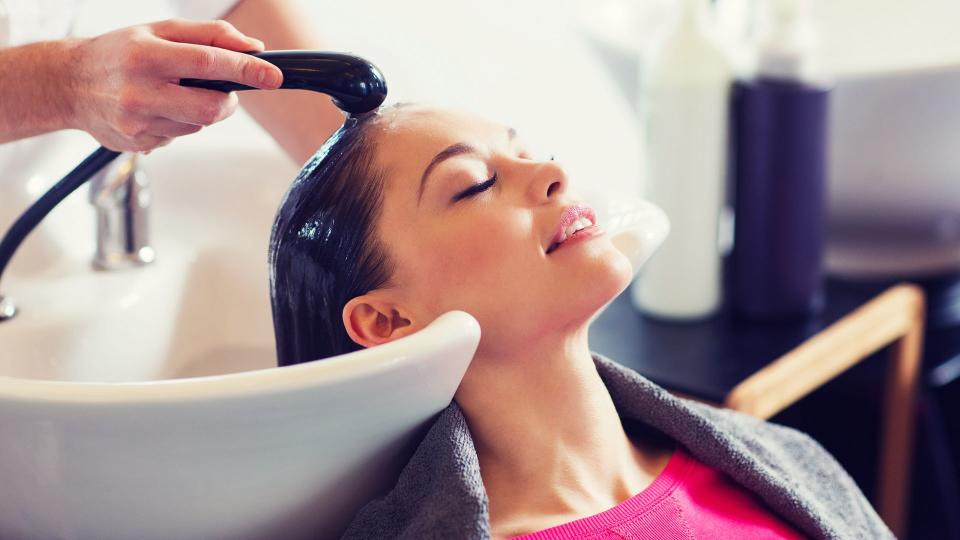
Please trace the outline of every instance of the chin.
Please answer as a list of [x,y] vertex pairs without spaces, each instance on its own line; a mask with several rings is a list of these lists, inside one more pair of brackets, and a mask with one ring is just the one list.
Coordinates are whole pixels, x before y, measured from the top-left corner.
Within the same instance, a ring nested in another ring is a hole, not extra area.
[[576,324],[589,323],[611,302],[630,285],[633,275],[632,266],[627,258],[618,251],[612,250],[609,255],[605,255],[597,261],[577,286],[563,287],[563,307],[559,308],[563,312],[570,313],[573,317],[566,322]]
[[634,273],[632,266],[628,258],[615,249],[604,261],[604,279],[598,281],[598,289],[605,288],[605,294],[597,290],[601,303],[597,308],[598,311],[614,299],[627,288],[633,279]]

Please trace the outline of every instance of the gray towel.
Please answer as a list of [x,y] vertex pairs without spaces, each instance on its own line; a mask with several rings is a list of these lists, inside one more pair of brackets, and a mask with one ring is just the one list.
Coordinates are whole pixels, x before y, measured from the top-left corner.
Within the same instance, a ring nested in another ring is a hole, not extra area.
[[[894,537],[856,485],[834,458],[809,436],[792,429],[767,422],[739,413],[675,397],[634,371],[595,354],[595,364],[623,420],[643,423],[683,445],[696,459],[723,472],[764,501],[781,518],[812,537],[843,539],[881,539]],[[489,539],[490,533],[487,496],[481,479],[478,458],[464,415],[456,403],[451,403],[439,416],[400,475],[395,487],[385,496],[367,504],[356,514],[343,539]]]

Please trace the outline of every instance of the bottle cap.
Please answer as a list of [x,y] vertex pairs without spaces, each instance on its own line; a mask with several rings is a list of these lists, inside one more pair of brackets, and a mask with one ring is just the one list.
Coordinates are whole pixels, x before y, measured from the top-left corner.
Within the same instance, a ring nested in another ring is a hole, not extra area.
[[765,0],[759,4],[761,10],[758,36],[759,48],[757,68],[758,74],[770,77],[794,80],[809,80],[814,78],[816,38],[810,19],[809,1],[805,0]]

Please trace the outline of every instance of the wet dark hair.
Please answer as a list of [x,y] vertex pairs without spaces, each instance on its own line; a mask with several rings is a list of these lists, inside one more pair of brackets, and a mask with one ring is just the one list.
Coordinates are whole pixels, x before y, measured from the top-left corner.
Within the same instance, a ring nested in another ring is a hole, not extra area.
[[386,255],[375,235],[375,225],[381,209],[384,172],[374,163],[374,149],[369,132],[378,114],[373,113],[358,117],[349,117],[344,124],[305,165],[283,198],[274,222],[269,249],[270,287],[278,364],[284,366],[320,359],[360,349],[349,337],[342,322],[342,310],[350,299],[387,285],[391,274],[391,268]]

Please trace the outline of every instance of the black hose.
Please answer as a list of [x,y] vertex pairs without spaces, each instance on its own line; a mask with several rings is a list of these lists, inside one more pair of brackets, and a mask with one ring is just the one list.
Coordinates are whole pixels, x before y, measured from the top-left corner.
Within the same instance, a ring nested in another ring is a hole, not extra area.
[[[279,66],[285,76],[281,88],[310,90],[330,95],[335,105],[349,114],[362,114],[377,108],[386,98],[386,84],[380,71],[371,63],[362,58],[347,54],[317,51],[264,51],[250,54]],[[89,156],[32,205],[11,227],[0,242],[0,284],[5,269],[16,251],[29,234],[54,207],[102,168],[116,158],[121,153],[101,147]],[[181,79],[180,85],[205,88],[226,92],[252,89],[252,87],[224,81]]]
[[57,204],[83,184],[92,176],[117,157],[120,153],[101,146],[85,159],[51,188],[14,222],[0,243],[0,282],[2,282],[3,273],[15,252],[30,233]]

